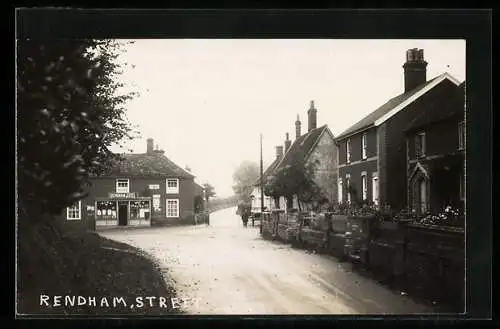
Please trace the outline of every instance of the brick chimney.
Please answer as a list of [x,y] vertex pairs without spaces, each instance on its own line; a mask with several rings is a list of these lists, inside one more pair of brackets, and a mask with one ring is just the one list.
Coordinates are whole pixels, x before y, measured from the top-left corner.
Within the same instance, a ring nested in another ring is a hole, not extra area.
[[291,141],[289,139],[289,133],[286,133],[286,139],[284,143],[285,148],[284,149],[285,154],[289,149],[291,145]]
[[279,159],[283,157],[283,146],[279,145],[281,146],[276,146],[276,158]]
[[295,123],[296,129],[296,139],[298,139],[301,135],[301,124],[298,113],[297,115],[297,119]]
[[317,125],[317,110],[314,106],[314,102],[313,99],[310,103],[310,107],[308,111],[308,132],[314,129],[316,129]]
[[147,152],[145,153],[150,154],[154,154],[154,140],[152,138],[148,138],[147,141]]
[[403,66],[404,70],[404,91],[407,92],[424,83],[427,81],[426,74],[426,68],[428,63],[424,59],[423,49],[414,48],[407,50],[406,55],[406,61]]

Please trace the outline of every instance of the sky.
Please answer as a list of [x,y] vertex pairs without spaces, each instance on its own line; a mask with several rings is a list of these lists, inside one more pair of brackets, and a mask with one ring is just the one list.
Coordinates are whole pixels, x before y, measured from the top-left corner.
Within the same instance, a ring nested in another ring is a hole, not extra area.
[[138,91],[141,95],[127,103],[127,118],[140,130],[141,138],[125,143],[125,149],[114,147],[114,151],[141,153],[146,152],[146,138],[152,138],[172,161],[184,168],[188,166],[200,185],[207,182],[214,186],[217,197],[232,196],[233,173],[241,162],[248,160],[260,163],[260,134],[263,134],[263,156],[265,165],[274,161],[276,145],[283,145],[287,131],[293,141],[295,137],[295,120],[299,114],[303,133],[307,131],[307,111],[312,99],[317,109],[317,127],[326,123],[334,135],[338,135],[391,98],[403,92],[403,66],[407,50],[413,48],[423,49],[427,67],[427,80],[447,71],[461,82],[465,80],[465,40],[405,40],[261,39],[144,39],[127,46],[119,61],[129,64],[120,78],[128,90]]

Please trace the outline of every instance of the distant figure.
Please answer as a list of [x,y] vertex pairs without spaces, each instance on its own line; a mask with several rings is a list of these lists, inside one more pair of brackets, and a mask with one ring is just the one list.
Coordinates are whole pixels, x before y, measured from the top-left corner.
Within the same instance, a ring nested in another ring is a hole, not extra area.
[[251,211],[251,205],[247,204],[243,202],[241,202],[238,204],[237,215],[238,213],[241,217],[244,227],[248,227],[247,226]]

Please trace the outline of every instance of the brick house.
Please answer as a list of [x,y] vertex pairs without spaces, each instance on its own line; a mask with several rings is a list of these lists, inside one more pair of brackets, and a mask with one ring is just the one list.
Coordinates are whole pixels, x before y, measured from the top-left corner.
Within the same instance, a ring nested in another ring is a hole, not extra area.
[[[290,141],[287,132],[284,146],[277,146],[276,158],[264,174],[264,180],[275,172],[284,168],[299,158],[307,164],[315,163],[314,180],[328,200],[332,202],[337,199],[337,192],[335,187],[337,174],[337,150],[335,146],[335,139],[332,133],[326,124],[317,128],[317,109],[315,108],[314,101],[311,101],[308,113],[308,131],[303,135],[301,131],[301,122],[298,115],[295,124],[296,132],[294,142]],[[269,196],[265,196],[270,210],[277,209],[287,210],[293,208],[298,209],[298,201],[296,196],[292,199],[287,200],[282,196],[273,201]],[[261,193],[257,182],[255,192]],[[260,203],[255,202],[255,206],[260,208]],[[304,205],[307,211],[311,205]]]
[[123,160],[118,162],[104,175],[92,177],[87,197],[67,209],[64,217],[67,224],[74,226],[83,226],[89,229],[94,229],[105,226],[147,226],[175,221],[191,221],[194,215],[194,199],[196,191],[194,176],[174,163],[164,155],[164,151],[153,148],[153,139],[149,138],[147,142],[147,152],[142,154],[123,154]]
[[406,204],[407,177],[406,168],[406,136],[404,130],[408,124],[423,113],[429,108],[437,107],[446,103],[456,92],[460,82],[446,72],[430,80],[426,76],[426,63],[421,49],[409,49],[406,53],[406,61],[403,66],[404,70],[404,92],[388,101],[336,137],[338,149],[338,180],[337,185],[339,202],[349,202],[366,200],[379,204],[388,205],[394,209],[403,209]]
[[464,122],[465,116],[465,83],[462,83],[454,96],[444,104],[436,104],[436,106],[426,108],[417,118],[408,125],[406,129],[407,175],[407,203],[410,209],[416,213],[437,212],[443,209],[447,206],[451,206],[456,209],[464,209],[465,191],[465,126]]

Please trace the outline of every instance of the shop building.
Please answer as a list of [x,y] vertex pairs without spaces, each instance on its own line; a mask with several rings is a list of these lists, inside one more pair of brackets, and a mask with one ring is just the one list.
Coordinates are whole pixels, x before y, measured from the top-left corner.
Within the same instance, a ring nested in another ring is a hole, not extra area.
[[108,171],[105,175],[96,176],[91,178],[87,197],[66,209],[65,220],[68,225],[94,230],[103,227],[126,226],[148,226],[173,222],[192,221],[194,216],[194,207],[196,191],[196,185],[193,175],[176,164],[166,157],[163,151],[153,147],[153,139],[147,139],[147,153],[137,154],[123,154],[121,161],[117,161]]

